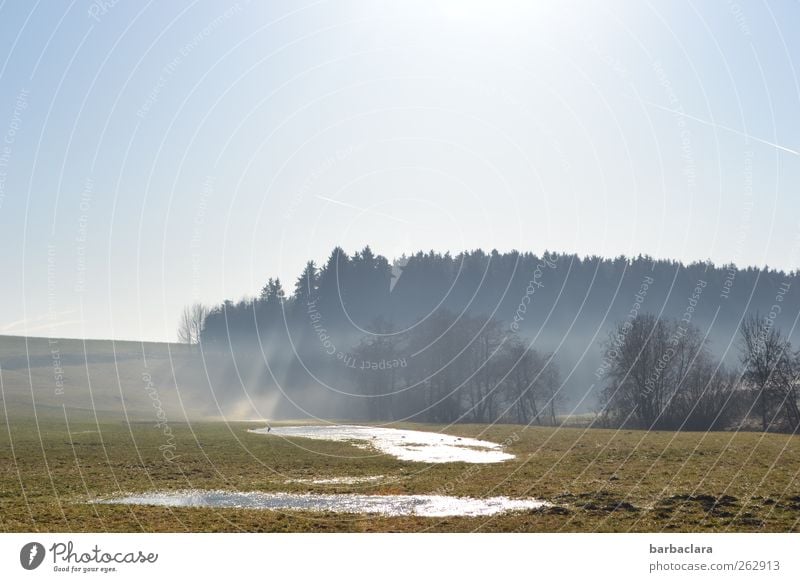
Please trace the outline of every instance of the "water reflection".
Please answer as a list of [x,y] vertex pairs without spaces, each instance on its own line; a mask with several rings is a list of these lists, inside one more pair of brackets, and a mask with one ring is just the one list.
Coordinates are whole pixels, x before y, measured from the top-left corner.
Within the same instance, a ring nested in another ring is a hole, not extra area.
[[391,455],[401,460],[434,463],[458,462],[479,463],[496,463],[512,459],[514,455],[503,452],[501,445],[493,442],[432,432],[376,427],[348,425],[325,425],[321,426],[304,426],[274,427],[250,430],[249,432],[273,436],[296,437],[335,441],[357,441],[362,448],[373,447],[383,453]]
[[482,499],[433,495],[369,495],[347,494],[307,494],[184,490],[169,492],[154,492],[97,500],[93,503],[147,505],[174,507],[200,507],[278,510],[303,510],[307,511],[376,514],[387,516],[411,516],[436,517],[459,516],[489,516],[505,512],[536,509],[547,506],[546,502],[535,499],[512,499],[505,497],[497,497]]

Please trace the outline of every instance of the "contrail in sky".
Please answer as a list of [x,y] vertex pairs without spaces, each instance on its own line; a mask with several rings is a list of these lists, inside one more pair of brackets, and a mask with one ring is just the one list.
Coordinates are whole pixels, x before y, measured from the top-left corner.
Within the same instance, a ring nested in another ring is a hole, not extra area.
[[[786,147],[751,135],[731,127],[711,122],[701,118],[691,115],[680,110],[676,110],[651,102],[637,98],[636,100],[649,106],[655,108],[674,114],[680,115],[697,122],[708,126],[721,129],[764,144],[800,157],[800,152]],[[635,99],[629,96],[623,95],[630,99]]]

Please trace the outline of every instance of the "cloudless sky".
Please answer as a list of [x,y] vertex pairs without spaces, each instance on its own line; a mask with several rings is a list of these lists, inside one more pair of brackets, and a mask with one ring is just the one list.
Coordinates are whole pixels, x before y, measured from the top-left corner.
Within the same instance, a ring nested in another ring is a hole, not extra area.
[[390,258],[418,250],[551,250],[612,256],[627,254],[797,269],[800,251],[800,5],[795,2],[644,2],[637,0],[590,3],[456,0],[348,1],[44,2],[0,0],[0,243],[2,251],[0,333],[172,341],[181,307],[196,300],[210,304],[256,294],[269,276],[279,275],[289,288],[307,259],[324,260],[337,243],[350,252],[367,245]]

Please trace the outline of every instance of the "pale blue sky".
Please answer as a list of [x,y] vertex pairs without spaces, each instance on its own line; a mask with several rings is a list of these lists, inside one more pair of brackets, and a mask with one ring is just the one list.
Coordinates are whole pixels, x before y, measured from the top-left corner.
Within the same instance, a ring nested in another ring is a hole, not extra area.
[[196,299],[210,304],[255,293],[272,274],[292,281],[307,259],[323,260],[336,243],[350,251],[368,244],[388,257],[419,249],[553,250],[606,255],[630,254],[795,268],[800,257],[800,90],[798,86],[800,7],[797,2],[613,2],[593,3],[450,0],[331,2],[105,2],[40,3],[0,1],[0,242],[3,248],[0,333],[134,339],[173,339],[180,307]]

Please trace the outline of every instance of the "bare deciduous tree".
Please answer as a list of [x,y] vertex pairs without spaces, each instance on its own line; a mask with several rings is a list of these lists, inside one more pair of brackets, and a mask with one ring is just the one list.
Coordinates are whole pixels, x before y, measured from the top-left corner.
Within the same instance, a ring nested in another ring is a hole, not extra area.
[[543,415],[547,415],[551,424],[555,425],[555,409],[557,402],[557,392],[560,382],[558,369],[550,354],[541,354],[515,337],[506,344],[505,355],[506,361],[501,368],[504,372],[503,393],[506,415],[512,420],[521,424],[537,423],[542,425]]
[[199,344],[200,342],[204,321],[209,312],[208,308],[200,303],[196,303],[185,307],[181,314],[178,327],[178,338],[179,342],[189,344]]
[[743,378],[754,394],[763,430],[767,430],[772,422],[783,412],[789,429],[793,431],[800,429],[800,412],[798,408],[797,382],[800,371],[797,354],[793,352],[791,344],[774,325],[772,320],[756,313],[747,317],[740,328],[742,351]]
[[[723,370],[713,362],[698,329],[680,320],[663,320],[651,314],[641,314],[632,320],[621,323],[606,343],[605,356],[609,364],[608,384],[602,392],[603,416],[606,424],[620,426],[629,425],[644,428],[672,429],[685,428],[690,418],[694,424],[698,421],[698,406],[702,405],[706,421],[714,423],[715,415],[708,416],[706,387],[713,383],[714,401],[725,401],[715,392],[731,390],[731,383],[722,381]],[[710,426],[696,427],[707,430]]]

